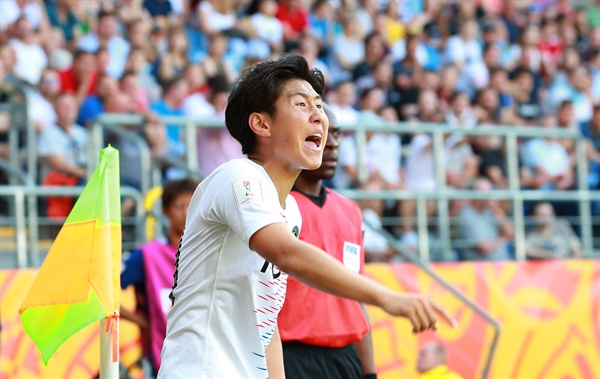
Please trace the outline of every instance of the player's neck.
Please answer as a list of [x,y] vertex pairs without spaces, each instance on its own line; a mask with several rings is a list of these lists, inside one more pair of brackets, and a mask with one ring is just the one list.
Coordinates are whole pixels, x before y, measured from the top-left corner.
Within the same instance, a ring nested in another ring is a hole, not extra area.
[[291,170],[287,169],[280,163],[272,160],[262,159],[259,156],[248,156],[255,163],[262,166],[269,176],[276,188],[278,194],[279,202],[282,208],[285,208],[285,201],[301,170],[297,169]]

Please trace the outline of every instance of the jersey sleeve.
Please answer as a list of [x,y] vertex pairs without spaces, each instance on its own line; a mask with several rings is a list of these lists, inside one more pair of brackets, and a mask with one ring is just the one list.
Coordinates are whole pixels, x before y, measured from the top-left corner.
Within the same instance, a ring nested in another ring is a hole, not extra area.
[[208,221],[217,222],[229,226],[235,234],[239,236],[245,244],[249,245],[249,241],[253,234],[265,226],[283,221],[277,199],[277,194],[270,179],[265,174],[253,168],[249,170],[247,166],[238,167],[242,170],[236,170],[236,166],[232,165],[227,167],[216,175],[213,180],[205,189],[203,195],[208,201],[204,202],[205,206],[211,206],[207,213]]

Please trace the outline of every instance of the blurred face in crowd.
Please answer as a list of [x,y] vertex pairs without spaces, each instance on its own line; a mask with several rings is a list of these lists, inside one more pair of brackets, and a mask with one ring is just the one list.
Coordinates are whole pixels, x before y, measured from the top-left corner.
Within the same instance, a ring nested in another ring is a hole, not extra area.
[[373,88],[375,89],[370,90],[368,94],[362,99],[361,104],[361,109],[365,110],[369,110],[375,112],[382,108],[385,102],[385,96],[384,91],[378,88]]
[[366,56],[371,57],[374,59],[380,59],[384,57],[385,53],[385,47],[384,42],[380,34],[376,34],[369,39],[366,44],[365,48],[365,52]]
[[515,83],[516,83],[520,90],[525,92],[529,95],[531,92],[533,88],[533,78],[531,74],[527,72],[521,72],[515,79]]
[[440,79],[442,87],[449,89],[454,89],[458,80],[458,71],[456,67],[454,66],[448,66],[443,68],[441,74],[441,79]]
[[44,49],[48,56],[50,56],[52,52],[64,46],[65,44],[63,33],[59,28],[51,28],[44,37],[42,44]]
[[109,65],[110,61],[110,56],[108,51],[106,50],[99,50],[96,54],[96,60],[97,70],[100,72],[105,72],[105,71]]
[[274,17],[277,12],[278,6],[277,2],[274,0],[263,0],[260,2],[259,9],[260,13],[270,17]]
[[0,86],[4,81],[6,76],[4,64],[2,60],[0,60]]
[[491,45],[490,47],[486,49],[484,54],[483,57],[485,63],[488,68],[494,68],[499,66],[500,58],[500,52],[498,48],[494,45]]
[[577,32],[574,26],[572,25],[565,25],[563,29],[561,31],[561,39],[564,45],[567,46],[574,46],[577,42]]
[[438,344],[431,342],[424,345],[419,351],[417,363],[417,370],[421,373],[425,372],[445,363],[444,355],[440,354]]
[[421,91],[431,90],[433,91],[437,90],[440,84],[441,79],[438,73],[434,71],[427,70],[423,73],[421,81],[417,83]]
[[77,6],[78,0],[57,0],[57,5],[63,6],[69,9],[75,8]]
[[226,37],[221,35],[217,35],[212,38],[210,42],[210,55],[213,57],[219,58],[223,56],[225,53],[227,49],[227,41]]
[[567,48],[561,57],[562,69],[569,71],[578,67],[581,63],[581,59],[579,54],[577,50],[573,48]]
[[[489,180],[485,179],[477,179],[474,184],[474,190],[480,192],[489,192],[493,189],[493,185]],[[487,206],[491,205],[495,200],[473,200],[473,206],[479,209],[483,209]]]
[[389,106],[387,106],[380,110],[379,114],[386,122],[391,123],[396,123],[399,121],[397,112],[396,111],[393,107]]
[[212,98],[212,104],[216,111],[217,115],[224,115],[225,110],[227,105],[228,96],[228,92],[219,92],[215,94],[214,94]]
[[596,48],[600,47],[600,27],[596,27],[591,29],[589,37],[589,42],[590,46]]
[[521,36],[522,44],[526,46],[536,46],[539,44],[540,40],[540,30],[538,26],[532,25],[530,25],[525,28],[523,33]]
[[144,45],[149,38],[149,31],[144,22],[140,21],[135,21],[129,26],[128,30],[128,34],[130,45],[138,47]]
[[562,105],[561,105],[558,111],[557,118],[558,116],[558,124],[561,126],[566,127],[570,127],[574,120],[575,119],[574,108],[572,103],[566,103]]
[[129,97],[125,94],[121,93],[117,91],[114,95],[107,98],[104,104],[104,109],[106,113],[128,113],[133,110],[134,104],[131,103]]
[[165,96],[177,107],[181,106],[184,100],[188,93],[188,87],[187,83],[183,80],[178,80],[177,83],[172,86],[167,92]]
[[136,72],[140,72],[145,65],[146,61],[144,54],[142,50],[137,49],[131,51],[127,59],[126,64],[126,70],[130,70]]
[[193,64],[186,67],[184,74],[184,80],[188,83],[190,91],[194,91],[206,83],[206,78],[203,70],[201,66],[197,64]]
[[387,62],[383,62],[376,65],[373,72],[373,76],[377,85],[387,87],[389,83],[391,83],[393,79],[393,70],[390,64],[386,63]]
[[352,37],[357,36],[358,30],[357,22],[356,21],[354,17],[349,16],[345,16],[342,23],[343,27],[344,34],[347,36],[351,36]]
[[55,106],[55,110],[57,117],[59,126],[66,127],[73,125],[77,117],[78,110],[75,97],[71,94],[62,94],[57,100]]
[[89,75],[93,74],[96,70],[97,67],[94,55],[90,53],[83,53],[75,60],[74,65],[75,74],[78,78],[82,78]]
[[99,97],[104,99],[113,96],[118,93],[118,88],[119,86],[117,81],[115,78],[108,75],[101,75],[98,79],[96,86],[96,93]]
[[299,48],[300,54],[306,57],[314,58],[318,56],[319,49],[318,42],[315,38],[310,35],[305,35],[300,39],[300,43]]
[[131,102],[137,103],[140,92],[139,80],[136,75],[128,75],[121,79],[120,90],[129,97]]
[[182,234],[185,224],[188,209],[193,193],[182,193],[175,197],[169,206],[163,209],[163,213],[170,221],[171,225],[171,229],[178,234]]
[[31,35],[32,31],[32,29],[29,22],[26,18],[23,17],[18,19],[17,23],[15,25],[15,34],[18,39],[22,40],[26,40]]
[[485,109],[490,110],[494,110],[498,108],[499,104],[498,94],[496,90],[489,87],[482,90],[480,94],[478,103]]
[[350,82],[346,82],[338,87],[336,93],[337,101],[340,106],[344,106],[353,105],[356,103],[356,92],[354,84]]
[[173,52],[186,52],[188,44],[186,35],[180,30],[176,30],[178,31],[173,32],[170,37],[169,40],[169,50]]
[[451,106],[454,113],[458,115],[460,114],[470,107],[470,100],[466,94],[460,94],[456,96],[455,96],[452,102]]
[[430,91],[424,91],[420,92],[418,100],[418,106],[421,117],[425,116],[430,115],[436,112],[438,107],[438,100],[437,96],[434,91],[428,90]]
[[46,98],[53,98],[60,93],[60,80],[58,74],[55,70],[46,69],[42,74],[39,86],[40,93]]
[[8,45],[10,44],[6,44],[2,46],[0,46],[0,60],[3,62],[5,69],[6,72],[12,72],[16,63],[16,55],[15,51],[12,46]]
[[116,32],[117,22],[115,17],[112,15],[106,15],[98,20],[97,32],[98,36],[102,39],[108,39],[112,37]]
[[506,71],[502,70],[498,70],[493,73],[490,78],[490,84],[491,86],[499,91],[506,91],[506,89],[508,82],[508,75]]
[[555,117],[548,115],[541,117],[539,122],[542,127],[547,128],[552,128],[556,127],[557,123],[557,121]]
[[572,84],[575,89],[584,93],[588,91],[591,87],[592,83],[592,79],[590,74],[587,69],[583,66],[578,66],[574,71],[572,78]]
[[463,40],[468,41],[472,40],[476,38],[478,29],[477,25],[475,21],[470,20],[461,25],[460,34],[463,39]]
[[554,221],[555,217],[554,211],[552,205],[549,203],[544,202],[537,205],[534,209],[533,215],[535,219],[536,224],[541,225],[549,225]]
[[596,133],[600,133],[600,107],[595,107],[594,110],[591,121],[590,122],[590,129]]

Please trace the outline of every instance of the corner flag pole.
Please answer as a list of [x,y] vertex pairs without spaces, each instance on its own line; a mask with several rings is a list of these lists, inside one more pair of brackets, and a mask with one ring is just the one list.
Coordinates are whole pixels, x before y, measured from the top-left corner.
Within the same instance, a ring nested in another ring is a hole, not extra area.
[[100,379],[119,379],[119,328],[119,317],[109,317],[101,320],[100,325]]

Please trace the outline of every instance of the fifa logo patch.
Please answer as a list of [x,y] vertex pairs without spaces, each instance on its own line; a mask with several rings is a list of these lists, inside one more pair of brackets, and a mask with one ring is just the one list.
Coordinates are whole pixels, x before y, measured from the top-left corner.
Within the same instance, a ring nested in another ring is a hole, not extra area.
[[260,181],[257,179],[242,179],[236,181],[232,183],[232,187],[237,204],[240,208],[245,205],[253,201],[257,200],[261,202],[263,201],[261,185]]

